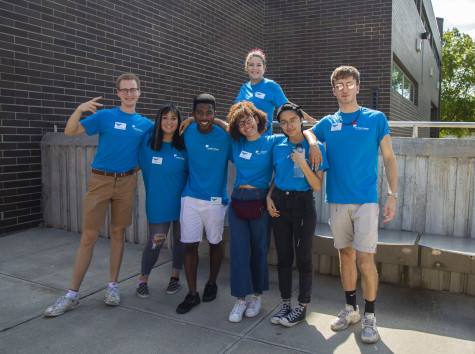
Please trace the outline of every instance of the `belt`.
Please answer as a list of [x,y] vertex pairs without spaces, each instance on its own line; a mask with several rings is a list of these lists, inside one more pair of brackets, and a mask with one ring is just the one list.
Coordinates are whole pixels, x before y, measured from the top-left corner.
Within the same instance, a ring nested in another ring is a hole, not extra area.
[[314,190],[310,189],[306,191],[294,191],[296,190],[290,191],[286,191],[275,188],[275,190],[281,197],[292,198],[296,197],[300,195],[304,195],[313,193],[313,191]]
[[100,170],[93,168],[92,169],[92,173],[95,174],[112,177],[118,178],[116,177],[124,177],[130,175],[134,173],[134,171],[133,169],[129,171],[125,172],[117,173],[113,173]]

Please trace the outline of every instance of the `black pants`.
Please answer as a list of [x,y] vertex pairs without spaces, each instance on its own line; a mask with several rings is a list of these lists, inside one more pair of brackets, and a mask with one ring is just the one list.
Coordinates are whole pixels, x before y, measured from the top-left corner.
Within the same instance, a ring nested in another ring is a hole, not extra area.
[[272,193],[272,198],[277,209],[281,214],[278,218],[271,218],[276,249],[278,257],[278,267],[279,289],[281,294],[281,298],[286,299],[291,298],[292,279],[292,269],[294,258],[294,247],[296,256],[296,263],[299,273],[299,294],[298,301],[302,303],[309,303],[311,298],[313,275],[312,250],[313,240],[316,224],[316,213],[313,195],[313,191],[309,190],[304,192],[294,191],[282,191],[276,188]]

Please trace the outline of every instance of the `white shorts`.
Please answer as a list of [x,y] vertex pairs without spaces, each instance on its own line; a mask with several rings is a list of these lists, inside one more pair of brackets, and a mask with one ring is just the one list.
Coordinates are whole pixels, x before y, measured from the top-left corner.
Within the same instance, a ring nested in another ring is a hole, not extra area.
[[193,243],[202,241],[203,231],[204,226],[209,243],[214,244],[218,244],[222,239],[226,206],[220,203],[218,204],[214,204],[210,201],[198,199],[186,196],[181,198],[180,225],[181,223],[181,241],[184,243]]
[[330,203],[330,219],[329,224],[333,235],[335,248],[340,249],[352,246],[357,251],[369,253],[375,253],[377,245],[378,239],[379,205],[376,203],[354,204],[344,204]]

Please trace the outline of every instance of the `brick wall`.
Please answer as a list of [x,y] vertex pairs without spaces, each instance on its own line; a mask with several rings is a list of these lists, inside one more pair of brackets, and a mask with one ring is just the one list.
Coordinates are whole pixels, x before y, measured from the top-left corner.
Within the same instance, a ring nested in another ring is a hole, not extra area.
[[[216,96],[218,116],[224,119],[242,84],[249,79],[243,69],[244,56],[251,48],[260,47],[266,52],[268,60],[266,77],[278,81],[289,99],[299,104],[311,115],[318,119],[337,110],[337,102],[331,91],[330,76],[335,67],[342,65],[354,65],[360,70],[362,77],[358,103],[372,107],[371,92],[377,89],[379,96],[377,108],[391,119],[428,119],[427,115],[434,100],[433,86],[435,81],[426,77],[432,59],[429,51],[424,51],[423,83],[419,83],[419,107],[408,106],[391,88],[391,72],[393,51],[406,66],[405,47],[406,29],[413,36],[420,31],[420,19],[413,0],[306,1],[302,0],[212,0],[138,1],[106,0],[0,0],[0,30],[2,46],[0,54],[0,121],[1,129],[0,152],[0,234],[36,226],[42,223],[40,142],[44,132],[63,131],[67,119],[77,105],[93,97],[102,96],[106,108],[117,106],[119,101],[115,94],[115,79],[120,73],[132,71],[142,79],[142,93],[137,108],[139,113],[153,119],[161,103],[171,101],[178,104],[185,116],[191,113],[192,97],[199,93],[208,91]],[[415,59],[410,55],[407,65],[417,78],[419,68],[410,64]],[[426,7],[431,1],[423,0]]]
[[280,84],[289,100],[299,103],[305,111],[317,119],[334,112],[339,108],[331,90],[330,75],[338,65],[354,65],[361,73],[361,88],[358,98],[358,103],[371,108],[371,90],[375,89],[379,90],[379,102],[378,109],[389,115],[389,92],[391,76],[389,68],[391,61],[391,0],[365,0],[349,2],[342,0],[330,1],[276,0],[267,2],[265,23],[266,31],[266,48],[268,56],[267,76],[275,80]]
[[0,152],[0,234],[37,226],[42,223],[40,142],[44,133],[53,131],[55,126],[62,131],[69,116],[77,105],[93,97],[102,96],[105,107],[114,107],[120,103],[115,94],[115,79],[120,73],[132,71],[142,79],[142,94],[137,107],[138,112],[153,119],[161,103],[168,101],[176,102],[185,115],[191,114],[192,97],[201,92],[209,92],[217,96],[218,112],[222,118],[234,101],[241,85],[247,78],[243,70],[243,62],[248,49],[263,45],[263,31],[264,1],[198,1],[186,0],[164,1],[54,0],[14,1],[1,0],[0,5],[0,33],[2,37],[0,76],[0,123],[1,129]]

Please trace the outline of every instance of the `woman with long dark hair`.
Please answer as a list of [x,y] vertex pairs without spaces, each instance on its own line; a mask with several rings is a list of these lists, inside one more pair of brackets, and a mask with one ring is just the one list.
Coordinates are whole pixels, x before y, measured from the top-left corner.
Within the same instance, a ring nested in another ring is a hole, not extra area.
[[149,297],[148,279],[152,269],[158,259],[162,246],[165,241],[171,224],[173,224],[173,247],[172,252],[173,256],[171,277],[166,292],[171,295],[180,290],[179,275],[184,263],[184,245],[180,240],[180,222],[179,224],[181,194],[188,177],[188,161],[183,136],[179,135],[178,128],[182,121],[181,113],[173,103],[163,104],[157,115],[154,127],[144,136],[139,152],[139,162],[141,167],[146,193],[146,210],[149,229],[148,239],[142,254],[141,273],[136,291],[137,296],[144,298]]

